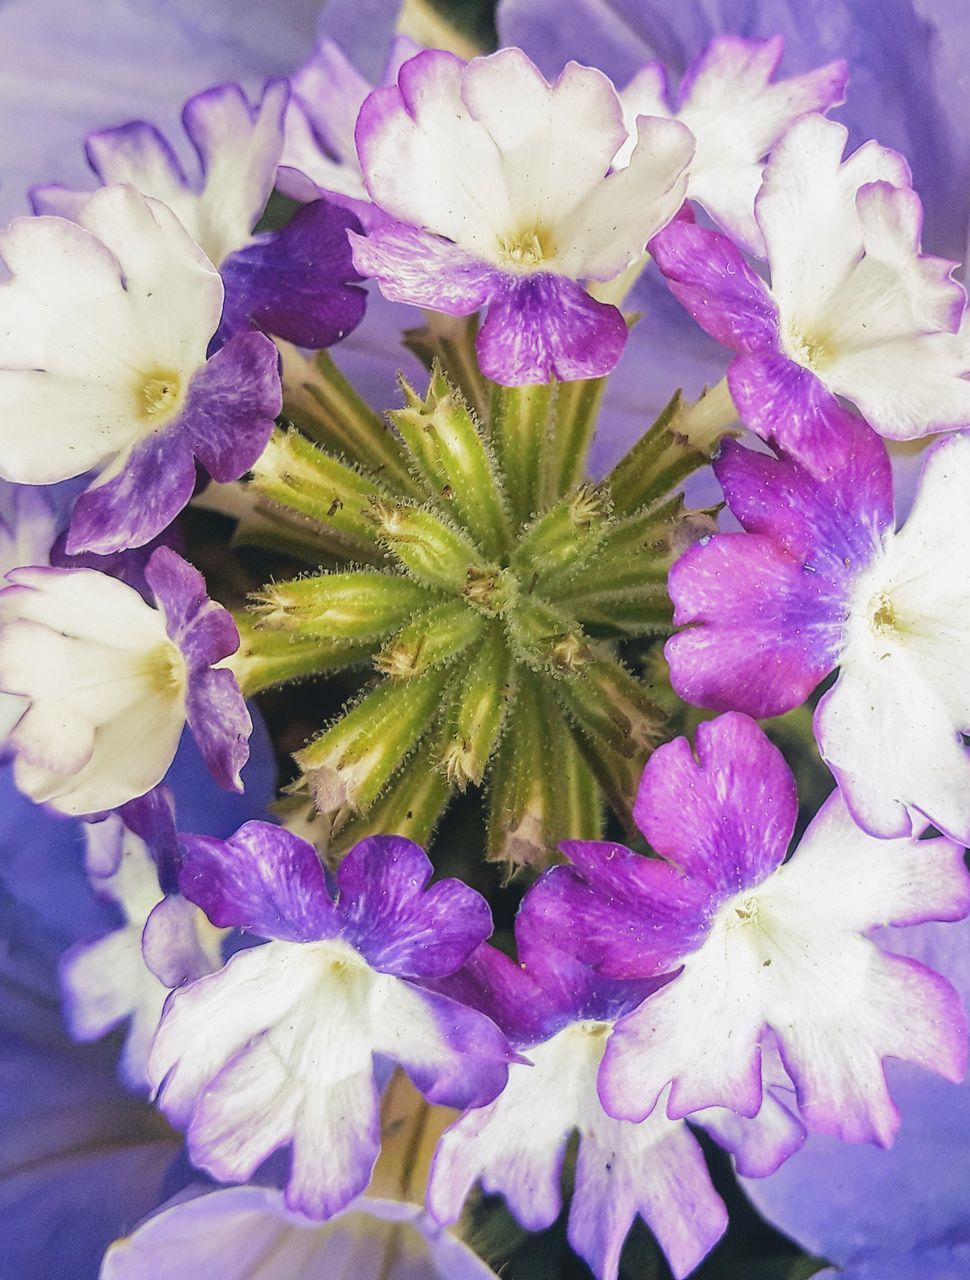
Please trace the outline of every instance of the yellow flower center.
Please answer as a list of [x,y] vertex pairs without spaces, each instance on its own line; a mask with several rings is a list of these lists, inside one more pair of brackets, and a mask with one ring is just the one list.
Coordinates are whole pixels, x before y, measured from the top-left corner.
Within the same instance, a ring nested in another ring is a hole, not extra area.
[[170,417],[177,408],[181,398],[182,390],[181,378],[177,372],[166,370],[155,370],[143,378],[137,397],[137,407],[138,415],[153,425]]
[[555,255],[555,248],[547,232],[540,227],[528,229],[516,235],[504,236],[499,239],[499,255],[503,263],[514,270],[530,271]]

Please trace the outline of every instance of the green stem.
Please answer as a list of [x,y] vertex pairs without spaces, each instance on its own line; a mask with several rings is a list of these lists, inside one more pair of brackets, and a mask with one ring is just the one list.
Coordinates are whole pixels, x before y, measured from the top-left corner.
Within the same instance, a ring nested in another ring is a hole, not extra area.
[[511,387],[494,384],[492,395],[491,416],[492,441],[515,521],[522,524],[539,511],[541,502],[541,466],[545,451],[554,386],[548,383]]
[[240,632],[240,647],[224,664],[235,674],[244,696],[248,697],[276,685],[366,662],[374,648],[371,644],[321,637],[306,638],[294,636],[287,632],[264,630],[258,627],[254,619],[246,613],[235,613],[235,619]]
[[487,415],[489,407],[489,383],[479,369],[475,344],[479,326],[477,315],[467,318],[456,318],[429,311],[425,327],[405,331],[404,343],[431,371],[437,361],[453,385],[458,388],[469,405],[481,419]]
[[606,385],[606,378],[559,383],[552,429],[548,440],[547,457],[543,469],[541,498],[545,504],[565,494],[582,480],[586,474],[589,451]]

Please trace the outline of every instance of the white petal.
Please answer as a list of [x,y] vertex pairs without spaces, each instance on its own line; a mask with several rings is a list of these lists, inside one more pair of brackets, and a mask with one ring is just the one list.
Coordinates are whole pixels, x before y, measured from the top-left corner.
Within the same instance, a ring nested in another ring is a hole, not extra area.
[[863,238],[855,207],[856,193],[861,185],[882,180],[901,187],[908,182],[908,172],[901,156],[868,142],[842,164],[841,159],[847,135],[844,127],[815,114],[797,121],[772,151],[756,206],[757,220],[767,245],[773,293],[789,326],[805,335],[823,331],[830,317],[829,299],[862,256]]

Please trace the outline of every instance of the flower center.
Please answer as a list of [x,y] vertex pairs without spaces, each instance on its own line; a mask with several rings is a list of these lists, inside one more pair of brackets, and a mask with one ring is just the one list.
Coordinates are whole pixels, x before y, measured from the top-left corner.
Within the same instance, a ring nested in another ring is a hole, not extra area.
[[184,689],[186,681],[186,668],[185,659],[176,644],[167,640],[146,656],[143,670],[143,674],[154,693],[173,695]]
[[748,894],[739,897],[733,901],[732,906],[733,916],[729,916],[726,923],[726,927],[731,928],[747,925],[757,926],[759,922],[760,904],[756,895]]
[[516,235],[500,237],[498,246],[500,258],[503,264],[514,270],[527,271],[533,270],[546,260],[554,256],[555,249],[547,233],[540,228],[530,228]]
[[831,363],[834,357],[831,340],[828,336],[810,332],[803,332],[789,325],[784,333],[784,345],[789,356],[803,366],[816,372],[820,372]]
[[138,415],[154,426],[172,416],[179,404],[182,392],[182,382],[178,373],[170,370],[154,370],[143,378],[137,396]]
[[884,592],[879,592],[871,599],[868,609],[868,615],[871,628],[877,634],[884,634],[898,629],[898,621],[892,600],[889,595]]

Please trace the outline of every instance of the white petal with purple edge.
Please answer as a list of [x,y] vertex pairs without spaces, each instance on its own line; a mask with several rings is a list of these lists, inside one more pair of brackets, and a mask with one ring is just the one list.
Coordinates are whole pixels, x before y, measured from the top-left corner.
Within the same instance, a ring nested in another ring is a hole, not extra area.
[[588,1261],[601,1280],[615,1280],[623,1243],[638,1213],[656,1233],[677,1278],[688,1274],[707,1252],[726,1227],[726,1211],[711,1185],[698,1145],[682,1123],[668,1120],[661,1109],[641,1125],[614,1120],[605,1114],[597,1092],[597,1074],[611,1026],[601,1022],[576,1022],[525,1053],[532,1064],[512,1064],[506,1089],[492,1105],[467,1113],[443,1135],[432,1167],[428,1201],[432,1213],[442,1222],[455,1221],[473,1184],[480,1180],[486,1192],[503,1194],[516,1218],[530,1230],[541,1230],[553,1222],[561,1209],[561,1173],[568,1137],[577,1128],[581,1140],[568,1228],[570,1244]]

